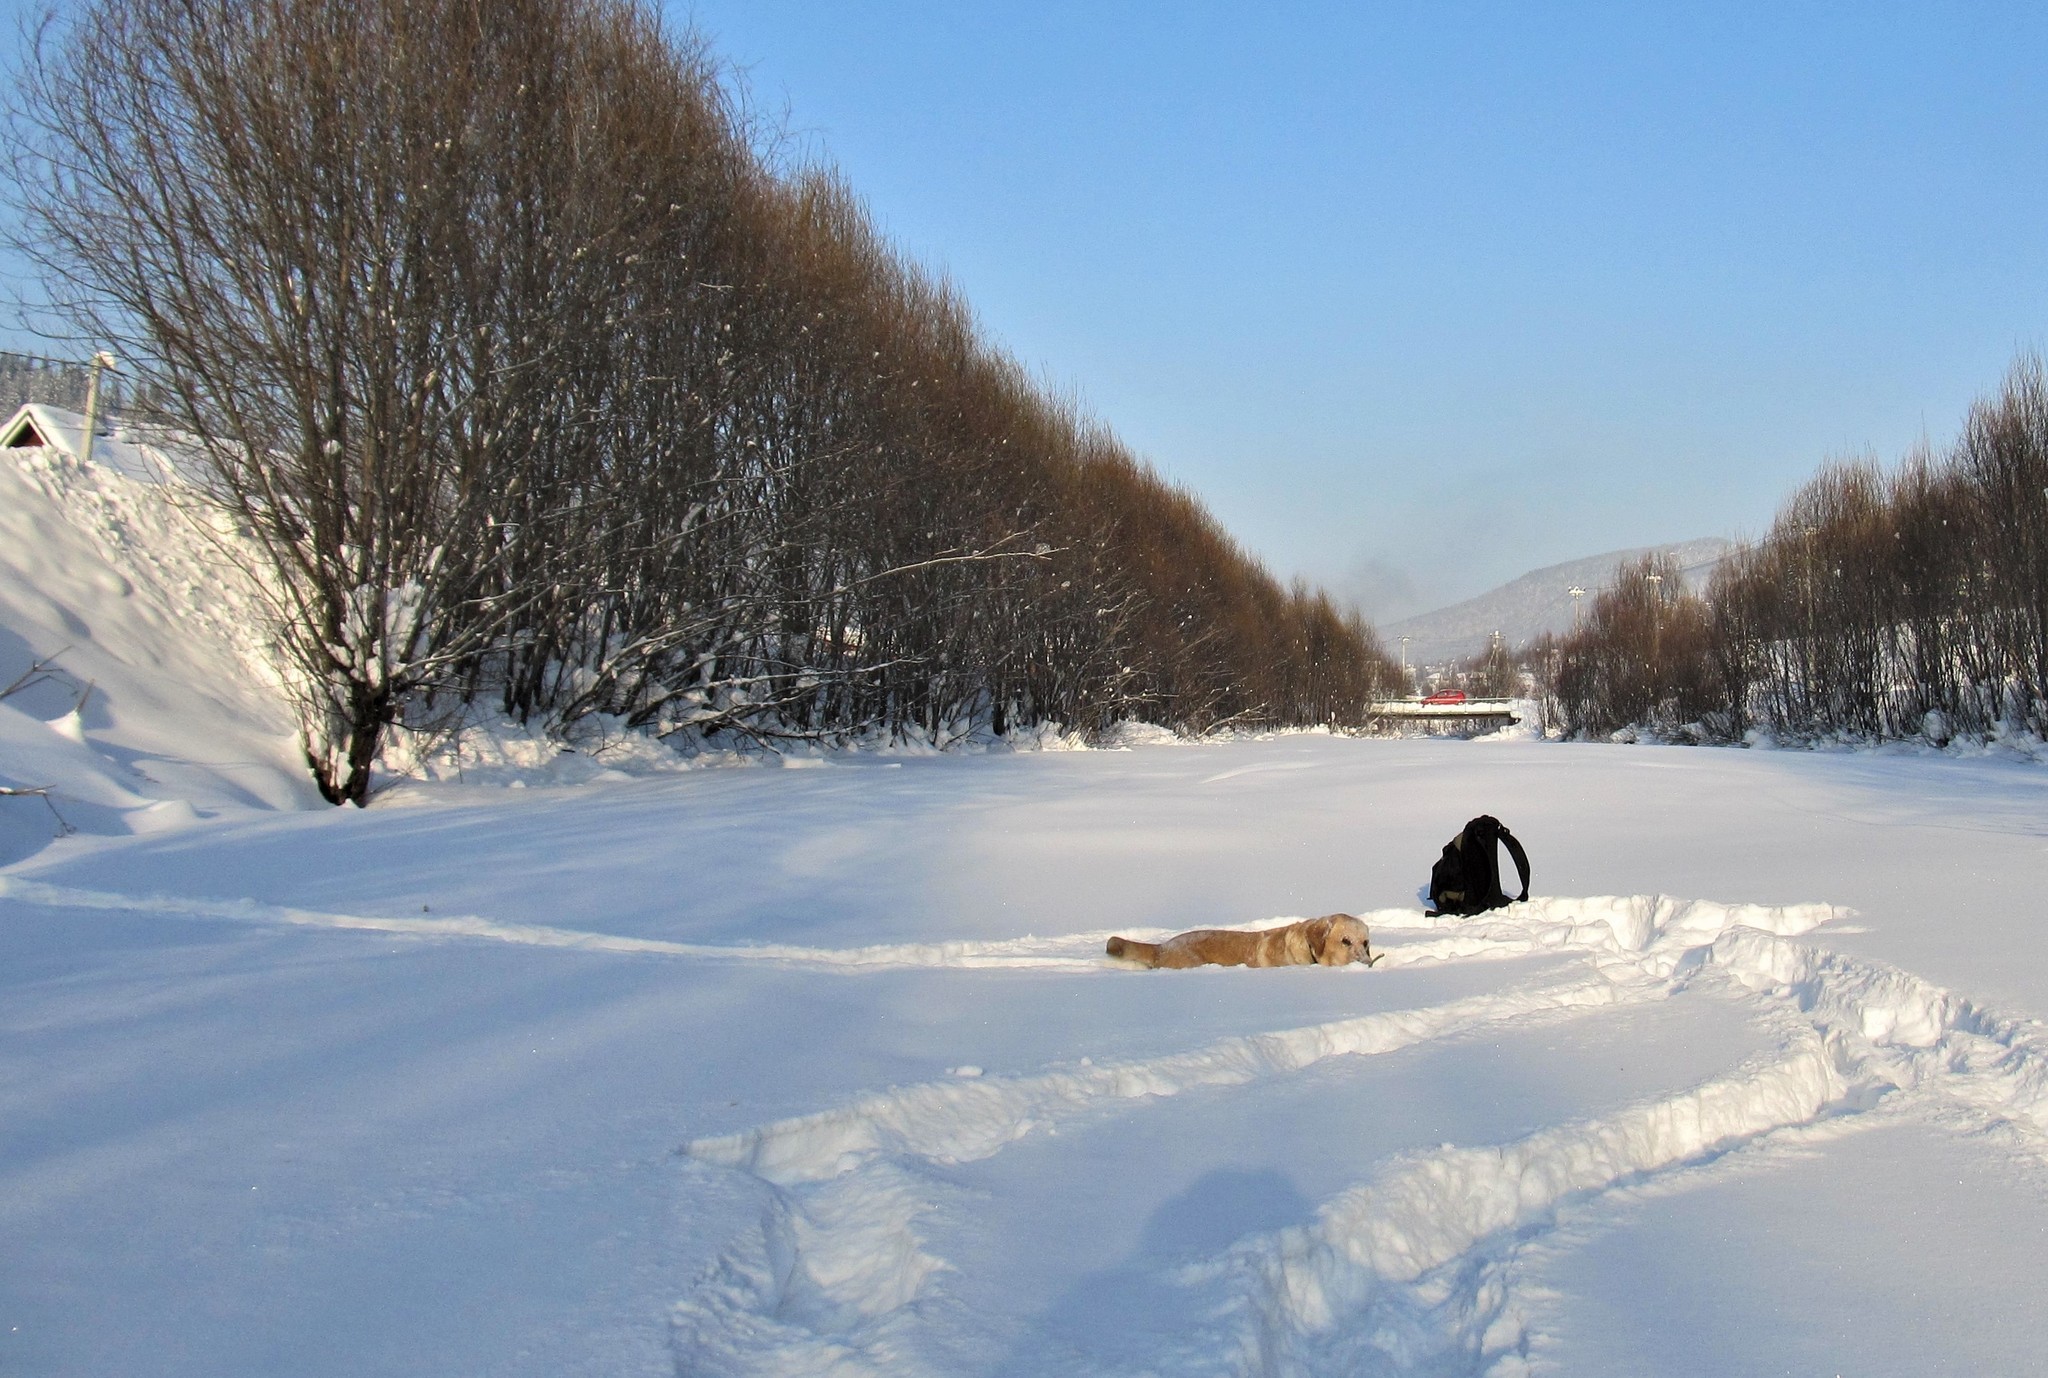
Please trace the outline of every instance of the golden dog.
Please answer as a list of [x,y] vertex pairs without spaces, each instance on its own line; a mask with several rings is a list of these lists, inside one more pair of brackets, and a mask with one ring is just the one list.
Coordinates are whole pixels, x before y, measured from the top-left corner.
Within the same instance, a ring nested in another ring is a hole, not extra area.
[[1157,944],[1111,936],[1105,948],[1110,957],[1141,963],[1149,967],[1181,969],[1209,964],[1230,966],[1341,965],[1360,960],[1370,967],[1378,958],[1370,954],[1367,924],[1352,915],[1335,914],[1262,931],[1200,930],[1184,933]]

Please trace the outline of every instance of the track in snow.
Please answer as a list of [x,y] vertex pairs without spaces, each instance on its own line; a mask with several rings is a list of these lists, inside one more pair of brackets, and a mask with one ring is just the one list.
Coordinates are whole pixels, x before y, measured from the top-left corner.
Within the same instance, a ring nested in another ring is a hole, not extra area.
[[[774,965],[849,972],[912,968],[1113,968],[1101,951],[1110,931],[1055,936],[834,948],[805,947],[785,944],[705,945],[540,925],[510,924],[479,916],[407,917],[342,913],[268,904],[248,899],[210,900],[158,895],[134,895],[57,886],[0,874],[0,898],[49,907],[255,924],[379,932],[424,939],[485,941],[517,945]],[[1138,937],[1165,936],[1168,930],[1124,930]]]
[[[2048,1035],[2038,1021],[2007,1018],[1895,968],[1846,956],[1804,938],[1844,912],[1822,904],[1775,908],[1640,897],[1536,900],[1470,919],[1429,919],[1410,909],[1366,914],[1390,968],[1563,955],[1568,971],[1443,1004],[1231,1038],[1144,1060],[1053,1065],[1026,1077],[963,1077],[870,1093],[836,1108],[682,1146],[690,1160],[757,1180],[767,1199],[761,1228],[738,1239],[675,1308],[672,1329],[678,1371],[687,1374],[941,1374],[959,1370],[981,1318],[949,1296],[954,1265],[927,1249],[924,1224],[946,1193],[934,1172],[994,1157],[1015,1143],[1202,1091],[1223,1095],[1351,1059],[1426,1047],[1484,1030],[1532,1031],[1596,1013],[1682,997],[1741,1001],[1774,1032],[1777,1054],[1595,1118],[1552,1125],[1510,1142],[1395,1155],[1288,1227],[1247,1237],[1161,1281],[1186,1300],[1186,1317],[1132,1369],[1106,1357],[1098,1372],[1286,1374],[1346,1371],[1513,1375],[1527,1368],[1532,1310],[1516,1290],[1519,1255],[1569,1214],[1608,1196],[1762,1158],[1777,1139],[1853,1131],[1876,1108],[1967,1131],[1993,1130],[2048,1158]],[[121,895],[0,876],[0,898],[50,907],[268,925],[308,926],[699,961],[763,963],[843,975],[904,968],[1038,968],[1146,981],[1100,955],[1106,932],[844,948],[701,945],[465,917],[419,918],[333,913],[234,900]],[[1371,979],[1363,966],[1328,974]]]
[[[699,944],[542,925],[507,923],[476,915],[424,917],[344,913],[270,904],[250,899],[201,899],[80,889],[0,874],[0,898],[47,907],[253,924],[375,932],[432,940],[478,940],[516,945],[772,965],[852,973],[892,969],[1032,969],[1126,971],[1106,958],[1103,947],[1113,932],[1148,942],[1171,936],[1174,930],[1138,926],[1054,935],[828,948],[781,944]],[[1461,933],[1387,948],[1376,965],[1381,968],[1475,958],[1511,958],[1539,950],[1536,945]],[[1413,911],[1389,910],[1364,915],[1374,934],[1415,928]],[[1300,916],[1281,916],[1248,927],[1275,927],[1298,921]],[[1362,965],[1345,974],[1364,975]]]
[[2048,1039],[2038,1022],[2005,1018],[1894,968],[1849,957],[1802,939],[1841,912],[1823,904],[1772,908],[1632,897],[1536,900],[1472,919],[1426,919],[1410,910],[1373,915],[1375,932],[1417,935],[1389,952],[1403,963],[1480,961],[1545,952],[1573,957],[1575,973],[1443,1004],[1216,1042],[1162,1057],[1108,1064],[1055,1065],[1035,1075],[936,1082],[868,1094],[839,1108],[684,1145],[690,1159],[758,1178],[768,1200],[761,1229],[737,1240],[674,1310],[674,1344],[681,1374],[958,1372],[980,1318],[950,1295],[953,1264],[929,1251],[926,1223],[946,1195],[942,1171],[1089,1117],[1133,1115],[1184,1092],[1248,1087],[1342,1058],[1375,1056],[1488,1028],[1529,1029],[1612,1008],[1681,997],[1742,1001],[1771,1030],[1777,1051],[1683,1089],[1501,1143],[1395,1155],[1292,1226],[1247,1237],[1161,1281],[1186,1300],[1185,1315],[1132,1367],[1106,1352],[1090,1372],[1270,1374],[1365,1372],[1515,1375],[1527,1370],[1531,1307],[1517,1292],[1517,1259],[1528,1243],[1554,1235],[1561,1217],[1612,1194],[1762,1159],[1777,1141],[1852,1131],[1880,1109],[1965,1128],[1997,1127],[2039,1151],[2048,1146]]

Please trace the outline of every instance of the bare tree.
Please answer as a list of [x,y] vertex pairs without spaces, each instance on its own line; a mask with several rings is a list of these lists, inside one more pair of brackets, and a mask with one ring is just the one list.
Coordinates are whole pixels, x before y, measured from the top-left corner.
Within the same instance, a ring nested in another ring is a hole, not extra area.
[[628,0],[91,0],[44,34],[16,77],[12,145],[28,249],[86,330],[118,343],[211,471],[211,489],[263,552],[280,641],[298,677],[307,762],[330,801],[364,803],[384,731],[493,696],[506,711],[563,728],[598,714],[670,732],[795,736],[1107,724],[1140,712],[1193,731],[1224,723],[1358,723],[1391,670],[1369,630],[1308,589],[1284,590],[1200,508],[986,343],[952,287],[902,260],[829,170],[774,164],[698,42]]
[[[1554,696],[1563,727],[1573,734],[1603,736],[1634,724],[1672,733],[1721,714],[1726,701],[1719,684],[1706,605],[1686,589],[1680,572],[1670,555],[1654,553],[1618,567],[1612,585],[1599,595],[1581,626],[1555,648]],[[1705,730],[1726,731],[1725,722]]]
[[217,493],[268,555],[283,644],[300,676],[308,763],[328,798],[363,803],[380,735],[411,694],[487,643],[517,609],[493,575],[504,558],[502,504],[517,493],[564,361],[563,313],[595,279],[581,263],[616,246],[621,230],[576,200],[591,179],[557,171],[580,123],[578,58],[591,48],[585,14],[569,0],[372,0],[347,6],[296,0],[106,0],[82,7],[58,43],[47,29],[19,89],[15,164],[36,254],[100,333],[120,341],[162,391],[170,416],[209,460]]

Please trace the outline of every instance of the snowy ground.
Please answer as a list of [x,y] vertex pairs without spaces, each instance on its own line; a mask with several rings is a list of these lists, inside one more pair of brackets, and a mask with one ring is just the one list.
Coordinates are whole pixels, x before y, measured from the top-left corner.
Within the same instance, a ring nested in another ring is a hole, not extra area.
[[[56,450],[0,456],[0,685],[57,650],[70,677],[0,702],[0,785],[55,785],[69,838],[38,798],[0,798],[0,1375],[296,1375],[1281,1374],[2018,1374],[2044,1371],[2039,1264],[2048,1254],[2048,767],[2005,754],[1823,753],[1295,736],[1218,745],[886,758],[868,753],[714,770],[641,743],[567,754],[531,737],[482,731],[362,811],[321,808],[299,772],[249,584],[217,568],[224,539],[114,437],[90,469]],[[1386,956],[1377,967],[1145,972],[1107,962],[1102,940],[1336,911],[1365,913]],[[1413,899],[1444,839],[1480,811],[1504,817],[1533,854],[1536,900],[1477,920],[1427,922]]]
[[[276,812],[131,838],[71,838],[6,871],[0,907],[0,1372],[201,1374],[1282,1373],[2016,1373],[2040,1370],[2039,1259],[2048,1255],[2048,973],[2040,960],[2047,772],[1988,759],[1307,737],[1221,746],[750,768],[560,788],[407,787],[371,811]],[[1366,911],[1388,955],[1378,968],[1141,972],[1099,958],[1101,937],[1321,913]],[[1538,901],[1474,921],[1426,922],[1411,897],[1445,835],[1480,810],[1508,819],[1533,853]]]
[[[261,635],[262,617],[254,587],[224,556],[237,550],[232,534],[170,477],[163,453],[114,435],[103,438],[90,466],[73,457],[80,418],[56,408],[31,407],[39,426],[60,443],[28,450],[0,450],[0,689],[12,684],[37,661],[54,661],[55,675],[0,702],[0,787],[55,787],[62,820],[88,834],[148,833],[247,810],[305,808],[317,804]],[[35,800],[0,799],[0,865],[44,846],[53,815]]]

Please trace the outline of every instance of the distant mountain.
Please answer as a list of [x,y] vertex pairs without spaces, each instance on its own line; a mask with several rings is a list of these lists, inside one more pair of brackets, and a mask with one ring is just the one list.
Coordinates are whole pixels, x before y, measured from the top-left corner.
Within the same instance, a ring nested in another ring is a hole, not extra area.
[[1655,551],[1668,553],[1680,564],[1688,588],[1698,592],[1718,562],[1736,547],[1734,542],[1711,536],[1671,545],[1618,550],[1535,570],[1490,591],[1456,604],[1378,628],[1389,652],[1400,654],[1402,637],[1408,637],[1407,658],[1410,665],[1438,664],[1482,652],[1494,632],[1499,631],[1511,647],[1518,647],[1547,631],[1561,634],[1570,630],[1574,613],[1569,591],[1574,585],[1586,589],[1585,604],[1611,582],[1617,565]]

